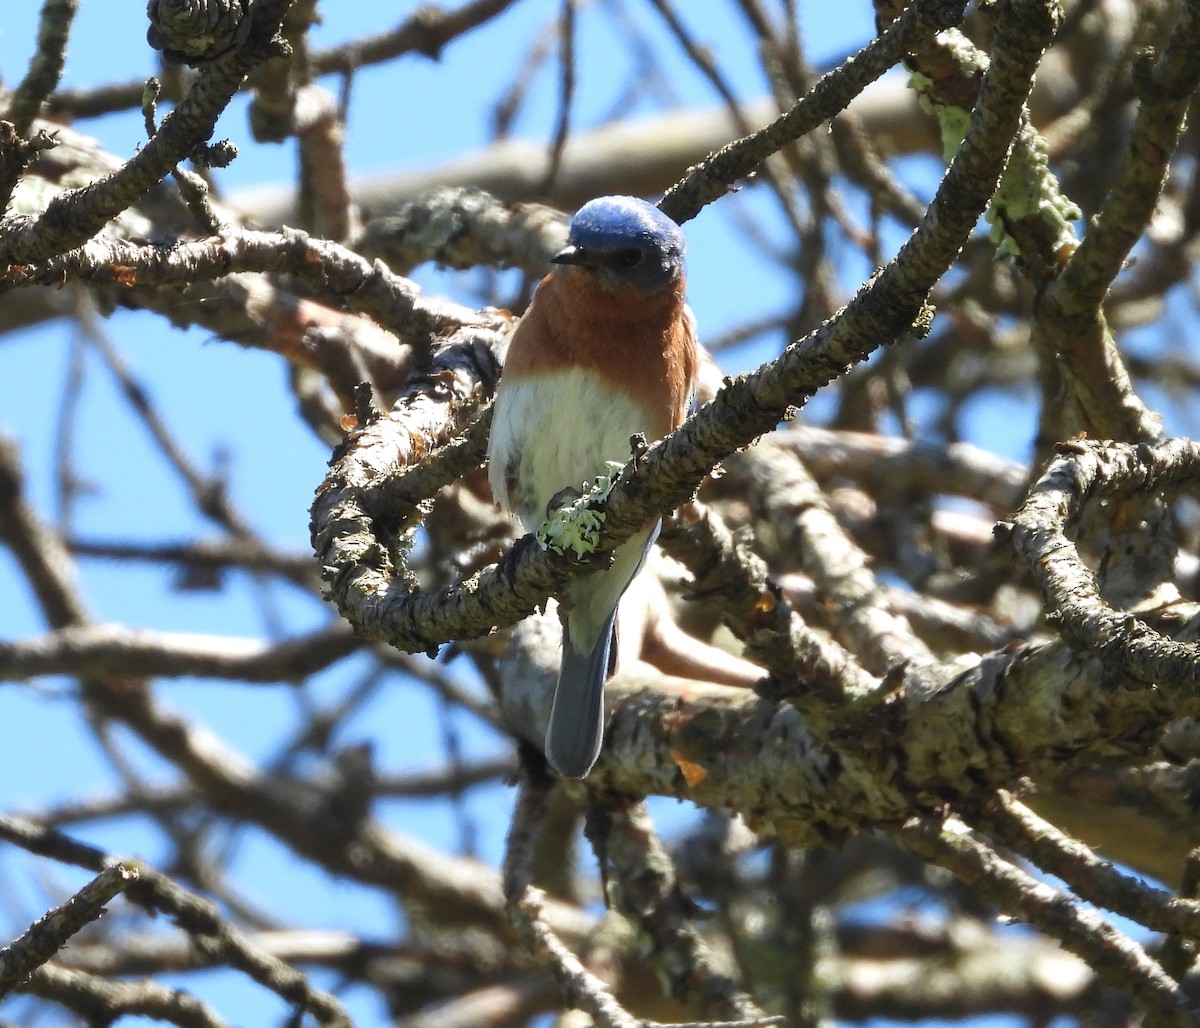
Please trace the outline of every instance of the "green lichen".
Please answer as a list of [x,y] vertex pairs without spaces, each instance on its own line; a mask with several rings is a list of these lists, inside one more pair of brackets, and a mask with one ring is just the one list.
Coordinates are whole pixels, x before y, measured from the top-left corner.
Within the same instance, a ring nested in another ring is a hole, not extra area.
[[970,119],[970,113],[956,106],[938,103],[932,92],[932,79],[919,72],[914,71],[909,76],[909,86],[917,95],[919,106],[938,121],[944,159],[948,164],[958,151],[965,137]]
[[601,503],[608,497],[622,467],[620,463],[606,462],[611,474],[595,477],[590,487],[576,495],[550,514],[546,521],[538,528],[535,537],[540,547],[559,553],[574,552],[578,558],[596,551],[599,543],[599,533],[605,519],[605,514],[591,508],[596,504]]
[[[1019,244],[1005,226],[1030,218],[1040,219],[1051,231],[1038,235],[1052,239],[1051,251],[1075,245],[1077,238],[1071,222],[1081,217],[1081,210],[1061,192],[1057,179],[1050,170],[1045,139],[1026,123],[1018,135],[1007,167],[984,217],[990,226],[989,238],[996,247],[998,258],[1020,255]],[[970,112],[956,106],[938,103],[932,92],[932,80],[919,72],[912,72],[908,84],[916,92],[920,106],[938,121],[944,159],[949,163],[953,160],[966,136],[970,120]]]
[[1008,232],[1005,225],[1035,217],[1049,228],[1050,248],[1052,252],[1077,244],[1077,238],[1071,222],[1081,217],[1081,210],[1061,192],[1056,176],[1049,169],[1047,148],[1044,136],[1027,126],[1019,136],[1002,179],[985,216],[991,227],[988,238],[997,246],[997,257],[1014,256],[1020,254],[1018,244]]

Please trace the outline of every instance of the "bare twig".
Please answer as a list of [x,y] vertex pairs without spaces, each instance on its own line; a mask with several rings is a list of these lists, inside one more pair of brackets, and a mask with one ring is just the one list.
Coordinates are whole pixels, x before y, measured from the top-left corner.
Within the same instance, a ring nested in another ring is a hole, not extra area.
[[550,194],[562,163],[563,154],[570,134],[572,106],[576,87],[575,58],[576,36],[575,26],[576,16],[576,0],[562,0],[559,24],[559,83],[558,114],[550,147],[544,182],[540,190],[541,194]]
[[19,136],[26,135],[44,102],[57,85],[63,69],[69,33],[78,5],[78,0],[44,0],[39,21],[37,47],[27,73],[10,96],[6,116]]
[[275,643],[255,639],[153,631],[116,625],[98,625],[64,628],[48,636],[29,638],[14,642],[0,641],[0,681],[24,680],[43,675],[115,675],[216,678],[263,682],[300,681],[362,647],[348,627],[339,622],[326,630]]
[[[131,901],[169,915],[201,944],[214,948],[232,965],[299,1008],[310,1010],[325,1024],[345,1028],[350,1023],[342,1006],[332,995],[312,987],[305,975],[255,947],[240,931],[222,919],[210,902],[188,891],[139,861],[125,865],[136,870],[137,884],[126,883]],[[98,871],[114,862],[102,851],[52,830],[42,828],[23,819],[0,815],[0,836],[37,854]]]
[[65,903],[47,913],[18,938],[0,950],[0,998],[23,983],[35,970],[53,957],[76,932],[105,913],[105,904],[137,881],[139,874],[137,867],[117,864],[105,868]]
[[660,203],[661,210],[680,223],[686,221],[752,171],[766,158],[843,110],[862,89],[896,63],[920,41],[961,20],[964,4],[955,0],[930,0],[912,4],[903,16],[863,51],[817,82],[812,91],[772,124],[723,148],[688,173],[684,179],[669,190]]
[[1045,871],[1058,877],[1085,900],[1134,920],[1153,931],[1176,934],[1200,940],[1200,904],[1193,899],[1178,898],[1163,889],[1156,888],[1120,871],[1099,857],[1086,845],[1060,831],[1005,790],[999,790],[994,807],[983,811],[981,822],[1002,841],[1033,861]]
[[228,1023],[219,1017],[211,1007],[186,991],[153,982],[112,982],[78,971],[48,964],[36,970],[21,990],[55,1002],[71,1010],[89,1023],[107,1023],[126,1016],[143,1016],[188,1028],[228,1028]]
[[597,1023],[605,1028],[641,1028],[643,1022],[633,1016],[618,1003],[605,983],[589,971],[561,940],[545,919],[543,910],[545,895],[541,890],[527,885],[514,897],[510,908],[512,921],[518,936],[531,953],[550,969],[567,995],[569,1004],[589,1013]]
[[0,221],[0,260],[12,265],[36,263],[84,243],[113,217],[128,207],[198,146],[208,141],[218,118],[250,69],[277,52],[275,34],[289,0],[264,0],[252,8],[253,28],[246,45],[226,54],[204,69],[188,96],[166,118],[151,141],[117,171],[96,183],[55,195],[39,218]]
[[898,841],[923,857],[947,868],[1009,913],[1019,916],[1062,942],[1064,946],[1082,956],[1101,975],[1129,992],[1158,1025],[1188,1028],[1196,1023],[1200,1015],[1177,982],[1172,981],[1144,949],[1094,912],[1006,861],[973,835],[960,820],[911,819],[894,833]]

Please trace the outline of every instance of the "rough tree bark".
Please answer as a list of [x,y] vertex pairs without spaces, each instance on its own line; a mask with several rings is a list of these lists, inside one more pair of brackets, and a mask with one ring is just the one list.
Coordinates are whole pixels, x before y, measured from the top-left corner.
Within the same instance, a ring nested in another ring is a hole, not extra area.
[[[383,34],[316,46],[317,0],[152,0],[139,30],[162,56],[161,79],[60,89],[76,0],[45,0],[34,58],[0,97],[0,349],[41,323],[68,316],[214,537],[147,542],[158,522],[147,496],[144,530],[104,539],[74,531],[84,479],[70,443],[82,372],[65,372],[54,468],[33,462],[29,425],[0,438],[0,540],[15,574],[0,599],[42,630],[0,630],[0,681],[30,697],[50,678],[123,787],[19,807],[0,789],[0,838],[25,876],[61,864],[93,875],[0,927],[0,1000],[20,1016],[107,1022],[139,1014],[187,1026],[246,1022],[220,983],[248,978],[295,1024],[516,1025],[553,1012],[562,1024],[759,1024],[1014,1015],[1098,1025],[1200,1025],[1195,949],[1200,936],[1200,642],[1200,444],[1186,437],[1199,388],[1193,279],[1200,251],[1200,146],[1186,118],[1200,78],[1200,0],[875,0],[875,37],[818,75],[794,3],[739,0],[722,6],[752,44],[770,97],[750,95],[690,4],[553,5],[511,89],[475,97],[496,116],[493,143],[425,170],[352,179],[353,90],[367,73],[403,77],[413,63],[502,35],[518,0],[420,7]],[[709,335],[697,410],[680,429],[636,453],[595,509],[604,517],[595,553],[563,555],[514,538],[482,476],[492,394],[515,320],[581,200],[613,191],[651,195],[682,225],[706,209],[731,213],[754,255],[723,278],[740,321],[725,339]],[[280,364],[295,402],[283,426],[214,409],[233,436],[315,435],[330,458],[309,510],[312,554],[256,530],[220,474],[203,471],[103,326],[133,309],[144,332],[193,326]],[[636,653],[611,680],[605,751],[585,782],[556,781],[539,754],[559,642],[550,599],[656,515],[669,516],[656,557],[623,603]],[[181,588],[221,596],[237,573],[328,601],[305,632],[170,631],[102,620],[84,597],[99,560],[131,578],[144,566],[175,569]],[[303,903],[283,917],[256,902],[254,875],[228,880],[219,849],[260,837],[325,890],[346,882],[401,911],[399,928],[309,925]],[[678,55],[723,104],[578,125],[574,105],[592,86],[582,49],[600,28],[625,34],[631,97],[668,89],[658,58]],[[251,688],[288,683],[299,715],[259,727],[267,757],[250,757],[164,694],[164,682],[197,677]],[[438,763],[401,773],[374,755],[406,727],[354,721],[385,689],[402,687],[437,698],[445,726],[469,722],[476,750],[449,726]],[[473,834],[469,800],[478,790],[494,826],[506,803],[504,856],[490,862],[390,815],[394,804],[422,800]],[[295,148],[296,183],[221,194],[222,171],[245,149],[283,142]],[[557,115],[542,140],[510,138],[540,67],[556,74]],[[86,136],[88,118],[133,110],[146,124],[143,144],[119,154]],[[770,262],[792,291],[786,310],[769,310],[754,288]],[[38,502],[33,476],[58,476],[58,519]],[[658,798],[684,801],[669,834],[655,826]],[[454,271],[425,293],[413,279],[432,264]],[[1011,432],[995,430],[1000,403],[1023,406]],[[21,772],[61,759],[49,737]],[[96,823],[116,825],[118,848],[89,841]],[[164,860],[132,859],[150,833]],[[181,973],[220,968],[214,989]],[[143,754],[164,774],[142,782]]]

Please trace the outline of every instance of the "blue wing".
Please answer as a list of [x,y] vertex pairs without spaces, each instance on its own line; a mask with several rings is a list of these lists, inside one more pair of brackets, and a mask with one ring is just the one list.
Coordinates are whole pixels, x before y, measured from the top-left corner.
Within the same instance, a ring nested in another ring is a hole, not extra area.
[[[661,527],[661,522],[655,522],[642,541],[635,537],[618,549],[612,568],[574,583],[565,594],[572,606],[563,619],[562,658],[546,735],[545,752],[550,764],[562,775],[573,778],[584,778],[596,763],[603,740],[604,724],[604,685],[608,676],[618,601],[645,561]],[[599,621],[599,632],[593,629]]]

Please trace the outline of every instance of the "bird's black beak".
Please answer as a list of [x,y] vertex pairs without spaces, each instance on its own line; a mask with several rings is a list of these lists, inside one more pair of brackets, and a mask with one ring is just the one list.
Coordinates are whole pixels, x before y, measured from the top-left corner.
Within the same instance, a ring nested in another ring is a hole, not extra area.
[[584,249],[573,244],[565,247],[551,258],[552,263],[572,265],[586,265],[590,263],[590,259]]

